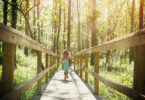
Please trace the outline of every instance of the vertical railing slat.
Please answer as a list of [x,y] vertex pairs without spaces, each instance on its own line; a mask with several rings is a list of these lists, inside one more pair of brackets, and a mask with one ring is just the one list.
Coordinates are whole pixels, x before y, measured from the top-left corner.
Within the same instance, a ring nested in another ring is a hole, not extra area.
[[[94,72],[98,74],[99,74],[99,53],[97,52],[93,54],[94,56]],[[99,80],[94,77],[94,92],[97,96],[99,93]]]
[[[45,57],[45,67],[48,68],[48,54],[46,54]],[[45,83],[48,83],[48,71],[45,76]]]
[[[85,67],[88,68],[88,54],[85,54]],[[88,72],[85,72],[85,82],[88,83]]]
[[[40,57],[42,57],[42,53],[38,51],[37,52],[37,74],[41,72],[41,71],[42,61],[41,63],[42,58]],[[37,94],[40,95],[41,93],[41,78],[40,78],[37,83]]]
[[[1,96],[5,95],[6,94],[14,89],[14,71],[15,59],[14,61],[15,56],[15,52],[16,46],[12,44],[4,43],[3,44],[3,60],[2,75],[2,83]],[[17,98],[11,98],[11,100],[15,100]]]

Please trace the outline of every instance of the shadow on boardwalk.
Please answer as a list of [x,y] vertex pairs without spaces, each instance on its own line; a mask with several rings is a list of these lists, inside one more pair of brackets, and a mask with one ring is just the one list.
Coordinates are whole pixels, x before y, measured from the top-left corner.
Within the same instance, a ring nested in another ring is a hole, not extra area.
[[45,84],[42,89],[42,95],[39,95],[35,96],[34,100],[103,100],[98,96],[96,96],[91,93],[93,93],[88,85],[84,85],[86,84],[77,76],[75,72],[71,71],[69,74],[69,78],[68,80],[64,80],[63,71],[59,71],[57,72],[56,72],[54,76],[49,81],[49,83]]

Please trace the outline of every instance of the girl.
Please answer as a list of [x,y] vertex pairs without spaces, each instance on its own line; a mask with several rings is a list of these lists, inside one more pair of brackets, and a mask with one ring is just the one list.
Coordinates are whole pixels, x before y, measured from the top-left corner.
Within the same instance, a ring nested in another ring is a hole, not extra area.
[[68,79],[68,70],[72,67],[70,67],[72,63],[70,52],[66,50],[64,50],[62,54],[62,62],[61,67],[64,71],[64,78],[65,80]]

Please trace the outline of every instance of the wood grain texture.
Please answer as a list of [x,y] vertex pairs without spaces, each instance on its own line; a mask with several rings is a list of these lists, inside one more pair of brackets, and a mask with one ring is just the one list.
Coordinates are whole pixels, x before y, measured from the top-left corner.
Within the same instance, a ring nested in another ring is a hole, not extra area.
[[45,47],[29,37],[24,35],[15,29],[5,26],[7,25],[0,24],[0,41],[5,42],[11,44],[13,44],[23,46],[34,50],[46,53],[50,55],[57,56],[57,55],[49,50]]
[[[14,65],[15,67],[14,62],[14,60],[15,56],[14,58],[15,52],[15,45],[11,44],[3,43],[3,52],[4,50],[3,55],[3,61],[2,76],[2,92],[1,90],[2,96],[5,95],[14,89]],[[11,100],[14,100],[14,98],[11,98]]]
[[118,92],[123,93],[123,94],[136,100],[145,100],[145,95],[141,92],[137,90],[129,88],[129,87],[123,85],[112,81],[107,79],[107,78],[104,77],[92,71],[87,68],[83,67],[83,68],[79,66],[80,70],[81,68],[86,72],[87,72],[103,83],[108,86],[118,91]]
[[22,94],[36,82],[46,74],[49,70],[54,68],[54,66],[55,68],[57,64],[56,64],[54,65],[53,65],[49,67],[43,71],[33,77],[33,78],[26,82],[22,85],[12,91],[6,95],[4,97],[0,98],[0,100],[11,100],[11,98],[19,98],[21,95]]
[[90,53],[99,52],[115,49],[120,48],[131,47],[140,45],[145,44],[145,29],[141,29],[143,30],[140,30],[131,34],[126,35],[119,38],[117,38],[115,39],[104,43],[90,48],[82,50],[82,51],[76,53],[75,56],[78,55],[80,55],[86,53]]

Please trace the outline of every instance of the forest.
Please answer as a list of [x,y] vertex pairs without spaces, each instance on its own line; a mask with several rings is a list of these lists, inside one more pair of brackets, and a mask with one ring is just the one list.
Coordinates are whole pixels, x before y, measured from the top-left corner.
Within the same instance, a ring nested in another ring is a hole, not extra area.
[[[20,33],[29,37],[41,44],[45,46],[49,50],[59,55],[65,50],[69,50],[72,56],[76,53],[87,48],[89,48],[128,34],[132,34],[137,31],[145,28],[145,0],[0,0],[0,24],[13,28],[19,31]],[[104,52],[99,54],[99,74],[109,79],[122,84],[131,88],[133,88],[134,58],[134,47],[128,48],[116,49]],[[15,88],[24,83],[33,77],[37,72],[37,59],[35,51],[31,49],[21,46],[16,46],[15,53],[14,81],[14,86]],[[99,82],[99,94],[103,99],[108,100],[130,100],[130,98],[114,90]],[[36,83],[22,95],[18,100],[32,100],[36,94]],[[3,48],[4,44],[0,41],[0,84],[1,86],[2,74]],[[89,69],[94,71],[94,56],[91,54],[89,54]],[[93,76],[89,75],[88,82],[92,89],[94,85],[93,80]],[[42,63],[45,64],[45,55],[42,55]],[[41,82],[44,83],[44,76]],[[0,92],[0,98],[2,95],[0,90]],[[58,61],[60,60],[58,57]]]

